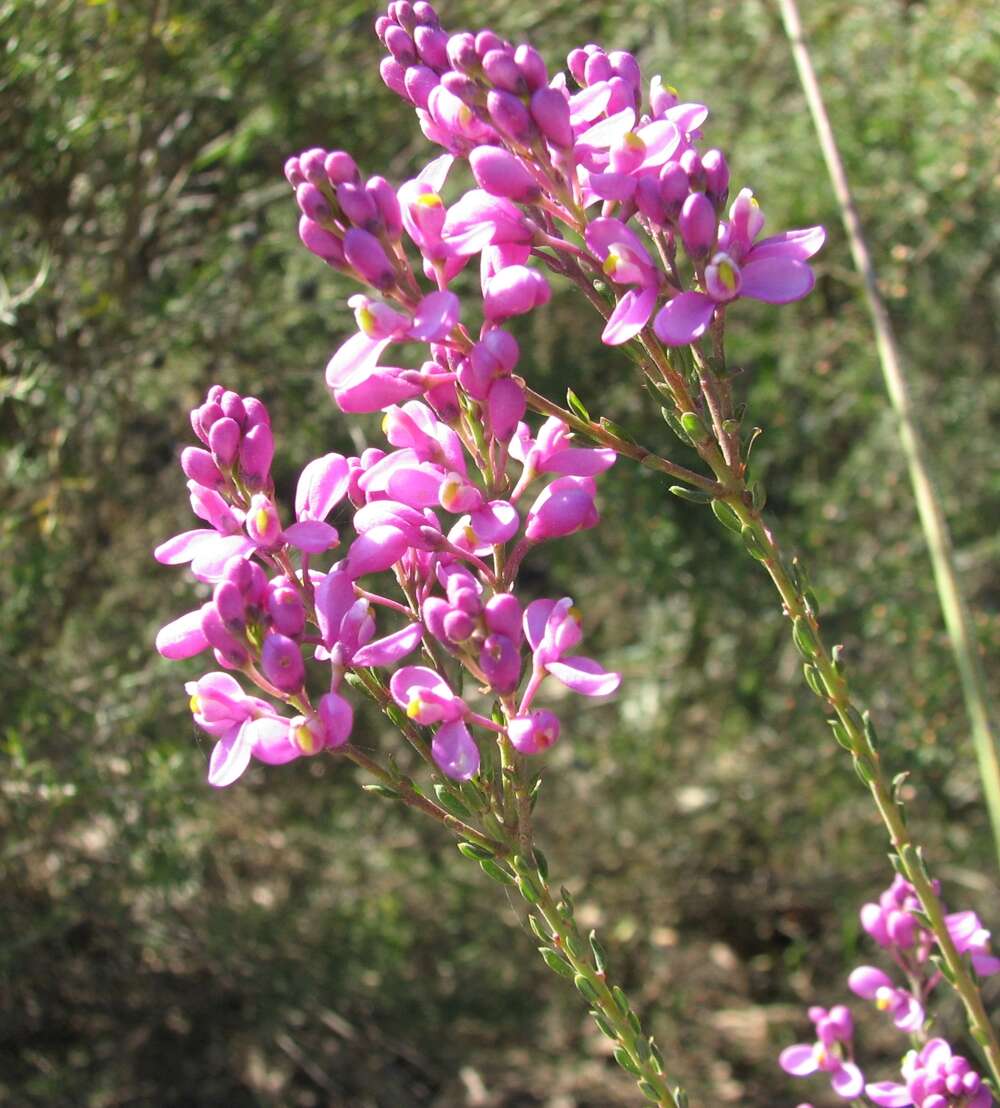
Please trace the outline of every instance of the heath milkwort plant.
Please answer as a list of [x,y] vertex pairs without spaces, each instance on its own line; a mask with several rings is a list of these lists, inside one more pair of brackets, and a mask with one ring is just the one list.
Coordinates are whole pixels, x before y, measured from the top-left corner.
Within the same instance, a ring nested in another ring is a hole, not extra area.
[[[764,235],[765,216],[750,188],[732,190],[726,157],[701,143],[708,108],[685,101],[656,75],[647,84],[633,55],[589,44],[569,51],[566,71],[552,74],[533,46],[511,44],[492,31],[449,33],[429,3],[397,0],[374,25],[388,52],[380,67],[385,84],[414,108],[425,136],[442,151],[401,186],[365,173],[347,151],[316,147],[289,158],[284,169],[299,210],[299,238],[316,257],[361,286],[348,302],[358,328],[331,356],[324,378],[342,413],[383,412],[387,445],[351,458],[332,453],[307,464],[298,483],[293,518],[276,502],[269,474],[274,444],[263,404],[215,385],[191,417],[199,446],[181,453],[195,514],[208,525],[167,540],[155,554],[165,564],[188,562],[212,599],[162,629],[156,645],[167,658],[186,658],[211,650],[220,669],[187,686],[196,723],[216,739],[208,779],[227,786],[255,759],[272,764],[325,752],[351,760],[376,777],[372,789],[430,815],[462,838],[458,847],[490,876],[520,890],[547,966],[573,981],[646,1099],[665,1106],[687,1102],[620,989],[607,983],[605,954],[595,936],[580,938],[567,890],[555,896],[531,827],[539,754],[560,737],[560,719],[536,700],[550,678],[584,697],[612,694],[620,678],[580,653],[581,616],[569,597],[521,600],[517,572],[536,546],[597,525],[596,479],[621,455],[669,478],[673,494],[709,508],[766,570],[779,593],[807,679],[886,825],[896,868],[941,977],[958,991],[991,1073],[1000,1080],[1000,1049],[976,984],[976,954],[987,958],[979,925],[954,927],[906,823],[898,783],[884,771],[872,720],[853,701],[840,648],[825,645],[814,591],[802,565],[784,553],[762,513],[766,494],[748,468],[755,433],[746,434],[725,353],[725,330],[744,297],[779,305],[806,296],[815,282],[809,262],[825,241],[821,226]],[[548,274],[573,283],[603,320],[602,342],[626,350],[674,435],[697,451],[705,469],[698,473],[638,444],[607,417],[595,419],[572,391],[564,406],[530,388],[509,320],[544,307],[551,295]],[[420,783],[401,772],[391,751],[380,761],[352,743],[352,689],[378,703],[426,768]],[[850,1056],[850,1020],[838,1007],[814,1013],[821,1054],[796,1055],[795,1065],[822,1069],[853,1095],[861,1077]],[[927,997],[880,984],[875,975],[857,981],[909,1028]],[[452,283],[477,258],[480,290],[461,300]],[[461,192],[448,184],[457,161],[466,161],[476,187]],[[913,1073],[938,1066],[942,1052],[930,1050],[909,1065]],[[334,509],[350,518],[349,535],[328,522]]]

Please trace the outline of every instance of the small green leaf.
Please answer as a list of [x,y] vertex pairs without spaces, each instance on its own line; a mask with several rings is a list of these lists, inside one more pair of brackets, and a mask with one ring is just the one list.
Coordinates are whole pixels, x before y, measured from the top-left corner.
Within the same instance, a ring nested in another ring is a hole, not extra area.
[[855,770],[860,780],[867,786],[871,786],[874,779],[874,771],[871,765],[866,758],[855,755],[853,762]]
[[593,985],[585,975],[577,973],[574,979],[574,984],[583,997],[591,1004],[598,1003],[600,999],[599,994]]
[[567,389],[566,397],[568,406],[573,413],[583,420],[591,422],[590,414],[575,392],[571,389]]
[[386,799],[401,800],[400,794],[394,790],[381,784],[367,784],[362,786],[364,791],[380,796]]
[[695,412],[688,411],[681,414],[680,419],[681,426],[688,437],[694,444],[705,442],[710,437],[706,428],[702,420]]
[[447,786],[438,783],[433,786],[438,803],[445,811],[459,819],[468,819],[471,814],[469,810],[454,794]]
[[793,640],[801,655],[807,660],[813,659],[818,652],[818,646],[812,630],[806,618],[798,615],[793,622]]
[[831,728],[837,742],[844,748],[850,751],[854,750],[848,733],[839,720],[831,719],[827,721]]
[[618,1041],[618,1035],[603,1014],[596,1010],[591,1010],[590,1013],[598,1027],[605,1036],[613,1041]]
[[811,690],[817,696],[825,699],[827,694],[818,669],[813,664],[806,662],[803,667],[804,676],[807,684]]
[[623,1047],[618,1047],[614,1053],[615,1060],[623,1069],[634,1076],[641,1076],[641,1070],[632,1059],[627,1050]]
[[490,859],[480,859],[479,864],[484,873],[492,879],[504,885],[511,886],[515,885],[515,880],[513,876],[494,861]]
[[659,1103],[660,1099],[660,1095],[655,1088],[649,1081],[642,1079],[637,1084],[639,1089],[649,1102]]
[[627,996],[621,988],[617,985],[612,988],[612,994],[616,1004],[623,1015],[628,1015],[631,1010]]
[[631,445],[637,445],[634,438],[618,424],[604,417],[600,417],[599,423],[601,427],[623,441]]
[[870,712],[866,711],[862,714],[863,728],[868,747],[872,754],[877,753],[878,742],[878,738],[876,730],[870,716]]
[[551,947],[542,946],[538,948],[542,956],[548,967],[558,974],[568,979],[574,979],[576,975],[574,969],[566,959],[557,951]]
[[535,936],[545,943],[550,943],[553,937],[547,931],[539,922],[536,916],[529,914],[527,918],[530,926]]
[[707,493],[700,490],[690,489],[684,486],[671,485],[668,490],[670,493],[679,498],[695,504],[706,504],[712,502],[713,498]]
[[762,539],[756,527],[752,524],[744,524],[741,529],[741,534],[745,548],[750,555],[760,561],[767,561],[772,554]]
[[724,502],[714,498],[711,503],[711,509],[718,520],[728,529],[739,535],[742,531],[743,524],[734,510]]
[[541,898],[541,893],[534,881],[529,877],[519,876],[517,880],[517,885],[524,900],[530,904],[537,904]]
[[547,882],[549,874],[549,869],[547,859],[542,851],[537,846],[534,850],[534,858],[538,873],[542,880]]
[[491,860],[495,858],[494,852],[477,844],[463,841],[456,844],[457,848],[464,856],[473,860]]
[[766,494],[766,490],[762,482],[758,480],[751,483],[749,487],[749,491],[751,495],[751,502],[755,511],[759,512],[765,507],[767,498]]
[[597,970],[601,973],[605,972],[607,964],[607,954],[605,949],[596,936],[596,931],[592,930],[589,935],[589,940],[594,961]]

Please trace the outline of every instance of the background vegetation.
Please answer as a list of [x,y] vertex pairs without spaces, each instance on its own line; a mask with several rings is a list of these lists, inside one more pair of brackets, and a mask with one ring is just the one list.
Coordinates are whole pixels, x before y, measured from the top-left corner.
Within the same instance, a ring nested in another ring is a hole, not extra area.
[[[284,493],[316,452],[364,445],[322,390],[323,362],[351,324],[344,285],[298,245],[282,159],[314,143],[354,150],[366,169],[403,181],[430,153],[412,117],[380,83],[368,3],[301,0],[10,0],[0,5],[0,201],[4,231],[0,299],[0,433],[3,439],[0,586],[0,1101],[16,1106],[149,1105],[606,1108],[635,1101],[574,997],[541,968],[513,907],[434,829],[359,791],[357,775],[319,760],[252,774],[221,795],[203,785],[208,742],[194,732],[181,685],[198,664],[165,664],[151,649],[156,628],[190,606],[191,582],[151,561],[150,548],[189,523],[177,453],[188,437],[187,410],[215,380],[268,401],[279,436],[278,479]],[[615,965],[699,1104],[824,1102],[825,1089],[784,1078],[773,1058],[808,1031],[803,1006],[844,999],[846,967],[875,953],[858,934],[857,907],[889,882],[883,835],[805,688],[772,592],[707,511],[671,498],[654,476],[619,464],[603,486],[604,526],[531,562],[531,587],[583,597],[590,651],[628,677],[614,704],[581,711],[551,756],[540,815],[550,861],[609,940]],[[973,907],[1000,926],[990,846],[958,689],[862,305],[775,10],[762,2],[466,0],[441,7],[449,28],[486,25],[539,44],[554,67],[573,45],[592,40],[638,52],[645,68],[713,107],[707,133],[761,200],[773,229],[824,222],[831,231],[814,296],[785,310],[741,304],[733,334],[752,419],[767,429],[755,452],[779,524],[813,570],[824,608],[878,717],[890,760],[910,770],[915,812],[953,906]],[[997,319],[1000,249],[996,202],[1000,8],[966,0],[812,1],[804,11],[836,125],[907,354],[988,666],[996,678],[1000,628]],[[624,364],[581,324],[576,299],[561,293],[522,337],[538,388],[559,397],[567,384],[640,438],[683,455]],[[864,1015],[874,1077],[888,1077],[903,1044]],[[961,1040],[954,1007],[943,1005],[941,1027]],[[373,745],[387,740],[379,720],[359,724]]]

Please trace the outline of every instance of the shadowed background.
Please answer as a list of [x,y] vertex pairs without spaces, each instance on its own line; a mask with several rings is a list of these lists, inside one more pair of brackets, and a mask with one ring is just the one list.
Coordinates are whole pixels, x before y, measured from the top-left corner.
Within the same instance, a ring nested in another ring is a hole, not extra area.
[[[194,731],[182,686],[204,666],[163,662],[151,649],[157,627],[193,605],[190,578],[152,562],[151,547],[192,523],[176,455],[190,437],[186,413],[215,381],[268,402],[279,445],[274,474],[284,495],[312,456],[380,441],[375,420],[347,421],[325,396],[321,368],[354,322],[343,301],[352,288],[299,246],[283,158],[313,144],[352,150],[364,170],[401,183],[433,154],[410,111],[380,84],[370,6],[289,0],[15,1],[0,5],[0,213],[0,430],[3,446],[0,583],[0,1101],[18,1106],[214,1105],[391,1108],[591,1108],[635,1104],[636,1095],[570,989],[544,970],[515,908],[433,827],[359,790],[359,774],[326,758],[253,772],[221,794],[203,784],[210,740]],[[806,687],[766,578],[706,510],[668,496],[663,480],[621,461],[602,482],[603,526],[529,558],[525,580],[532,593],[579,598],[590,652],[627,678],[612,705],[569,704],[563,742],[548,755],[539,831],[555,878],[574,891],[583,922],[601,928],[617,973],[697,1104],[831,1103],[824,1083],[788,1080],[774,1062],[780,1047],[807,1036],[806,1004],[845,1001],[847,969],[878,957],[857,926],[857,908],[890,881],[882,830]],[[775,10],[765,3],[488,1],[440,8],[448,30],[489,25],[509,39],[535,41],[553,68],[584,41],[636,52],[645,69],[712,108],[705,137],[729,153],[734,188],[752,186],[774,231],[823,221],[830,231],[813,296],[785,309],[741,302],[729,315],[749,421],[767,429],[754,452],[780,530],[812,570],[832,641],[843,641],[859,692],[874,708],[890,765],[911,770],[912,807],[952,908],[973,907],[998,926],[995,870],[957,683],[857,284]],[[831,111],[907,357],[990,676],[995,679],[1000,635],[997,308],[1000,254],[996,199],[1000,11],[964,1],[812,2],[804,13]],[[572,292],[562,291],[520,330],[523,369],[537,389],[560,400],[567,386],[644,442],[690,464],[622,356],[602,346]],[[905,1043],[858,1003],[871,1079],[890,1078]],[[380,718],[362,715],[355,732],[371,748],[394,743]],[[970,1054],[954,1004],[944,1000],[939,1028]]]

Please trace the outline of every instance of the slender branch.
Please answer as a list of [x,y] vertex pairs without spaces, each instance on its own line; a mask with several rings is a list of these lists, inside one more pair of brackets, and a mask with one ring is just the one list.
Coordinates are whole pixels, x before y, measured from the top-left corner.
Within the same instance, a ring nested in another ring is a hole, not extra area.
[[884,381],[897,421],[897,427],[929,553],[940,602],[959,673],[997,853],[1000,858],[1000,753],[992,721],[995,717],[980,659],[974,628],[958,577],[949,529],[927,462],[927,453],[917,422],[901,355],[889,314],[879,291],[876,274],[842,160],[805,39],[795,0],[777,0],[790,46],[834,190],[856,268],[862,277],[865,297],[872,320]]
[[539,413],[557,417],[576,430],[614,450],[620,455],[630,458],[646,468],[661,472],[714,496],[722,495],[726,491],[722,485],[685,467],[669,461],[636,444],[620,437],[599,424],[585,420],[575,414],[526,387],[525,391],[528,405]]

